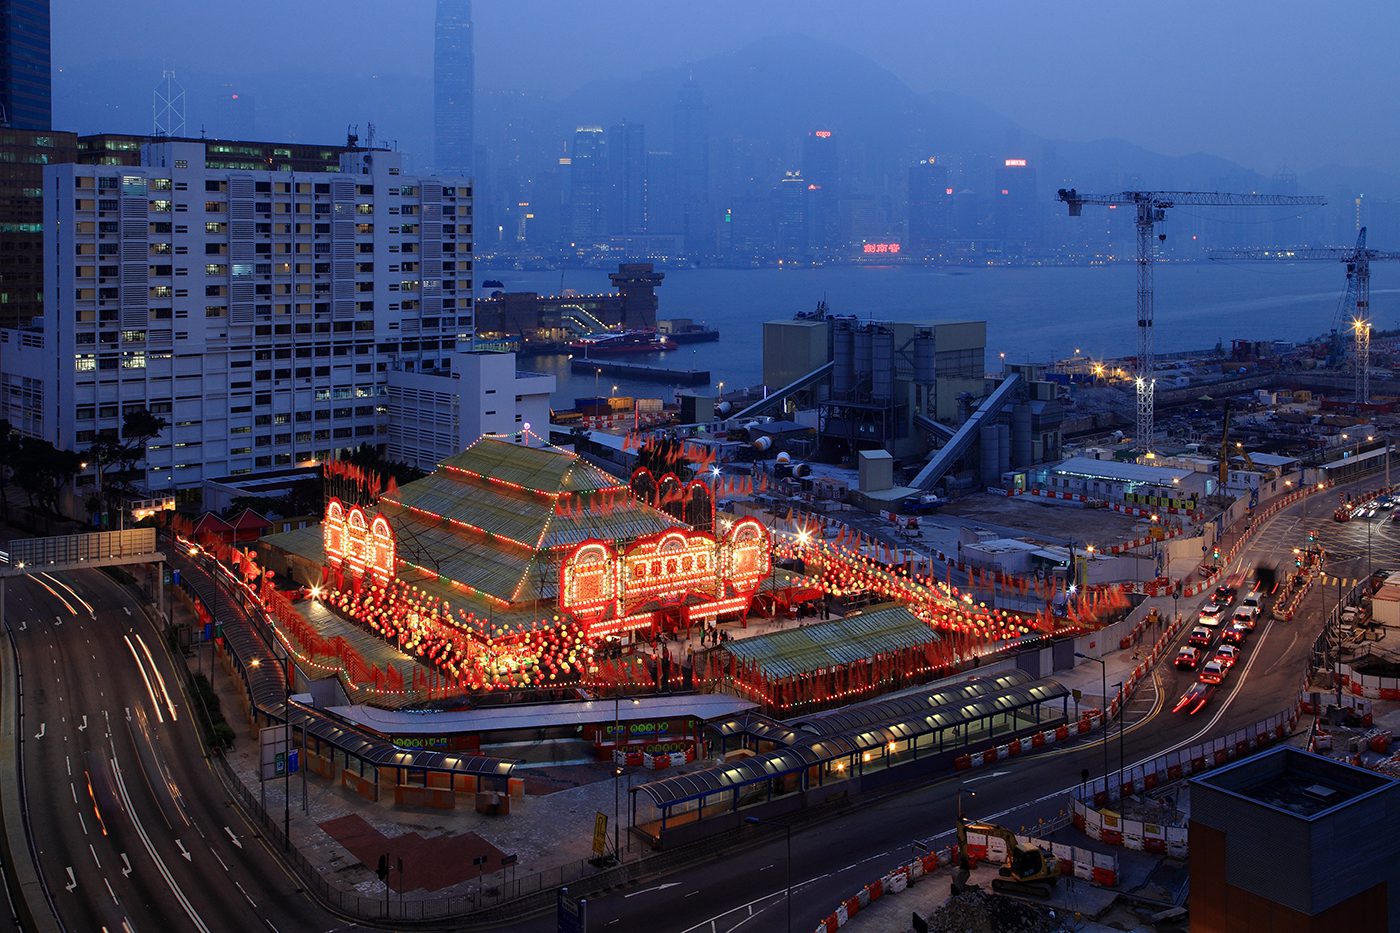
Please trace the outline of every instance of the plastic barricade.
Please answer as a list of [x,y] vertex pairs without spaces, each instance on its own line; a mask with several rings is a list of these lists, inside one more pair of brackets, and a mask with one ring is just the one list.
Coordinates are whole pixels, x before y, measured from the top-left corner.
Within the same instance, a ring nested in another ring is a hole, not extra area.
[[966,770],[972,767],[972,760],[970,755],[963,755],[955,758],[953,763],[955,770]]
[[[862,905],[861,895],[855,895],[845,900],[842,905],[846,912],[848,917],[854,917],[859,911]],[[868,904],[868,894],[862,890],[861,894],[866,894],[866,899],[864,903]]]

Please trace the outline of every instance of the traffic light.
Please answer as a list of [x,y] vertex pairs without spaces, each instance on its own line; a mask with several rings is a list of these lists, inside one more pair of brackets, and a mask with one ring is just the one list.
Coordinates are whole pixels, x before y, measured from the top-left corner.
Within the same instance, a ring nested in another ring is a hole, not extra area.
[[1315,529],[1309,531],[1308,536],[1308,540],[1309,544],[1315,543],[1317,539],[1318,533]]
[[1301,568],[1303,564],[1303,558],[1300,552],[1299,554],[1295,554],[1295,567]]
[[1220,550],[1218,546],[1214,546],[1212,552],[1212,560],[1218,562],[1220,559]]

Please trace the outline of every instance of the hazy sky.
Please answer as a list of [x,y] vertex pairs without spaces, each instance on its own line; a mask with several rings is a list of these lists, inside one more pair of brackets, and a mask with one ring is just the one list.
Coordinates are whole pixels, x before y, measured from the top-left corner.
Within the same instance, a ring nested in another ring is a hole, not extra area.
[[[479,86],[533,89],[559,97],[591,80],[707,57],[773,34],[793,33],[841,43],[876,60],[917,90],[945,89],[978,100],[1044,137],[1072,140],[1118,137],[1167,154],[1213,152],[1268,174],[1285,167],[1300,171],[1335,162],[1390,171],[1400,156],[1400,3],[1371,0],[1342,4],[1304,0],[1177,0],[1154,4],[1100,0],[947,3],[936,0],[686,0],[477,0],[475,7]],[[246,0],[234,5],[194,0],[55,0],[53,31],[55,64],[164,55],[176,70],[273,70],[288,61],[319,71],[430,74],[432,0]]]

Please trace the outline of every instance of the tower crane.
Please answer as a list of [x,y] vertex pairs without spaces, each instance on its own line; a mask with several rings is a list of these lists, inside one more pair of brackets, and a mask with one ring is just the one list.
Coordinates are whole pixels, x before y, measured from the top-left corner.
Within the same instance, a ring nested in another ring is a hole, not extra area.
[[1359,404],[1369,403],[1370,342],[1372,326],[1369,303],[1370,263],[1384,261],[1400,261],[1400,253],[1373,249],[1366,246],[1367,229],[1361,226],[1354,248],[1306,247],[1266,249],[1233,249],[1211,251],[1212,260],[1258,260],[1287,262],[1306,261],[1344,262],[1346,269],[1346,289],[1333,321],[1331,335],[1334,357],[1339,359],[1343,332],[1350,329],[1352,335],[1352,360],[1355,388],[1355,401]]
[[1327,201],[1323,197],[1181,191],[1127,191],[1111,194],[1081,194],[1075,189],[1059,189],[1057,199],[1066,203],[1071,217],[1080,216],[1084,205],[1127,206],[1134,208],[1137,245],[1137,311],[1138,345],[1135,381],[1137,402],[1135,443],[1151,458],[1154,441],[1154,409],[1153,266],[1157,242],[1165,239],[1165,234],[1154,235],[1157,225],[1165,221],[1167,209],[1180,205],[1203,206],[1265,206],[1324,205]]

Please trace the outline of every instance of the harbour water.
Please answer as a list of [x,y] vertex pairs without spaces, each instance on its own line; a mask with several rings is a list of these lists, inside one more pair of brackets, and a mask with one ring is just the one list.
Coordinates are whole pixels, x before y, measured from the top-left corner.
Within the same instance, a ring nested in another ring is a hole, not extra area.
[[[1099,359],[1135,353],[1135,269],[1130,263],[1091,267],[1002,267],[959,269],[853,266],[806,269],[721,269],[669,270],[658,292],[662,318],[694,318],[721,330],[719,342],[683,346],[670,353],[636,357],[638,362],[708,370],[731,387],[761,382],[761,323],[790,317],[826,299],[833,313],[888,320],[987,320],[987,368],[997,370],[1001,352],[1011,362],[1047,362],[1080,352]],[[1193,263],[1156,266],[1156,345],[1159,353],[1207,348],[1236,339],[1294,341],[1316,336],[1330,329],[1345,285],[1342,264]],[[596,392],[671,398],[674,387],[573,374],[565,357],[524,360],[522,366],[559,377],[558,406]],[[584,294],[607,289],[605,270],[578,269],[561,272],[480,271],[481,280],[499,279],[508,290],[557,293],[561,286]],[[1373,324],[1382,330],[1400,326],[1400,283],[1389,282],[1385,270],[1376,270],[1372,291]]]

